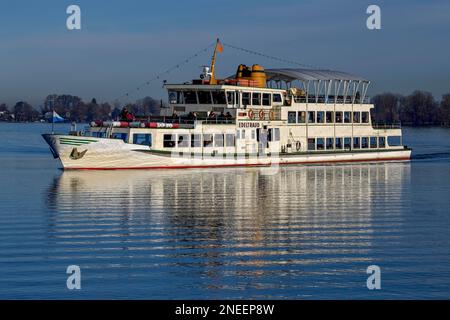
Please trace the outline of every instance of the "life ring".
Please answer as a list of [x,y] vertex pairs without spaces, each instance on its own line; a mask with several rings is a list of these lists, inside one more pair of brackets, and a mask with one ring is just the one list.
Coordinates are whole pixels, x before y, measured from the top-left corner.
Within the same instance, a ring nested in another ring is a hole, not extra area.
[[272,109],[269,113],[269,118],[272,122],[274,120],[275,116],[274,112]]
[[265,117],[264,110],[261,109],[259,112],[259,116],[260,120],[264,120],[264,115]]
[[302,142],[298,141],[296,143],[296,151],[300,151],[301,147],[301,143]]
[[254,118],[254,113],[252,109],[251,108],[248,112],[248,117],[253,120]]

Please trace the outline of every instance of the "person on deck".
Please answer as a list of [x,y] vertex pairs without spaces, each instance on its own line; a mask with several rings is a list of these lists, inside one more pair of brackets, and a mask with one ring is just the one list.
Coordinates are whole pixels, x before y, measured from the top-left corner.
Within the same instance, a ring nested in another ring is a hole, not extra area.
[[134,116],[128,111],[127,107],[124,107],[121,112],[119,118],[120,116],[120,121],[123,121],[130,122],[134,120]]
[[174,109],[172,116],[172,123],[179,123],[179,116],[175,110]]
[[209,120],[216,120],[217,122],[217,117],[215,113],[213,112],[215,111],[211,111],[208,116]]

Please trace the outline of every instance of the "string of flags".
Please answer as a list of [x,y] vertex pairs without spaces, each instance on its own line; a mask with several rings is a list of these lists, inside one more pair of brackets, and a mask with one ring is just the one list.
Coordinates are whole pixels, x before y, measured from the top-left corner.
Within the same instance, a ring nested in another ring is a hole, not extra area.
[[208,49],[209,49],[215,45],[215,43],[212,43],[206,47],[201,50],[198,51],[192,55],[174,65],[173,66],[158,74],[154,77],[152,79],[148,80],[137,87],[133,90],[126,93],[120,96],[113,100],[117,101],[125,97],[128,97],[137,91],[141,90],[143,87],[148,86],[154,81],[159,80],[165,75],[179,68],[188,63],[193,59],[197,57],[201,54],[208,51]]
[[[148,86],[154,81],[159,80],[165,75],[166,75],[188,63],[193,59],[197,57],[201,54],[206,52],[212,47],[217,44],[215,42],[200,50],[192,55],[153,77],[152,79],[148,80],[135,88],[135,89],[124,94],[113,100],[115,101],[119,101],[126,96],[127,98],[134,93],[141,90],[143,87]],[[306,68],[316,68],[313,66],[307,65],[299,62],[282,58],[269,55],[259,52],[247,49],[226,43],[220,43],[220,52],[224,51],[222,45],[230,48],[244,52],[250,54],[281,62]]]
[[264,57],[273,60],[299,66],[306,68],[310,68],[315,69],[316,67],[297,62],[298,61],[289,60],[282,58],[269,55],[255,51],[243,48],[233,45],[227,43],[223,43],[224,46],[237,50],[251,54]]

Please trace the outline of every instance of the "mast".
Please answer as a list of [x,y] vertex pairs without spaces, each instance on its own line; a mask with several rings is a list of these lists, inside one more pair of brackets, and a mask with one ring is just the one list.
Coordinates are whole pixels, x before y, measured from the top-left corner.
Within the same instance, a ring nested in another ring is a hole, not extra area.
[[222,52],[223,50],[222,43],[221,45],[220,41],[218,37],[217,39],[213,55],[211,63],[211,69],[210,67],[211,73],[210,80],[210,84],[215,85],[213,84],[217,84],[217,80],[215,77],[215,64],[216,60],[217,52]]

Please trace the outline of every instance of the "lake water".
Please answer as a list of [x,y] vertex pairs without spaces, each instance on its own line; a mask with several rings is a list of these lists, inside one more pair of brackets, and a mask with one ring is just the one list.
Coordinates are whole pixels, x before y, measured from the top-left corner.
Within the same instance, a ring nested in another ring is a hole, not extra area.
[[[48,124],[18,124],[0,123],[0,200],[0,299],[98,299],[102,298],[161,299],[238,299],[242,298],[281,299],[385,299],[403,298],[449,299],[450,292],[450,129],[404,129],[404,142],[415,150],[412,162],[283,167],[274,175],[260,168],[154,171],[62,172],[39,134],[50,130]],[[68,290],[66,269],[70,264],[81,267],[81,290]],[[381,290],[368,290],[366,268],[374,264],[381,268]],[[60,124],[56,130],[65,131],[68,127]]]

